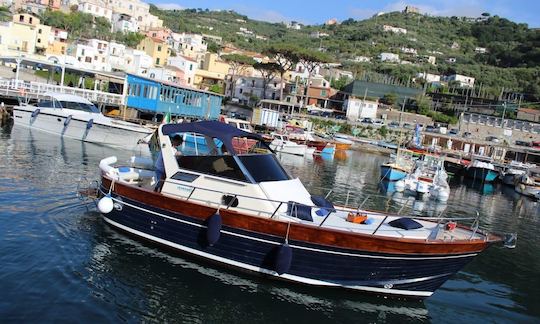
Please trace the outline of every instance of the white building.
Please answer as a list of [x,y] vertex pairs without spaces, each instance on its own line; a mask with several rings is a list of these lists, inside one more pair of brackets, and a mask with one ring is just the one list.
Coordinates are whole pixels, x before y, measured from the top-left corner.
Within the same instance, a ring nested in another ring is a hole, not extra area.
[[[239,99],[240,103],[248,104],[252,97],[256,97],[259,99],[263,99],[263,77],[241,77],[236,80],[234,93],[233,97]],[[265,94],[265,99],[275,99],[279,98],[280,90],[282,84],[278,78],[274,78],[267,86]]]
[[112,23],[112,17],[113,11],[106,1],[96,0],[81,0],[78,5],[78,11],[85,13],[90,14],[97,17],[102,17],[106,19]]
[[111,66],[110,66],[108,57],[109,55],[109,42],[95,39],[91,39],[84,43],[75,44],[75,48],[69,52],[73,53],[78,63],[82,68],[91,70],[100,71],[111,71]]
[[144,51],[128,48],[127,47],[125,56],[126,58],[126,72],[140,75],[145,74],[147,70],[153,66],[153,58]]
[[184,82],[188,85],[194,87],[195,74],[196,74],[198,67],[198,63],[194,59],[181,55],[176,55],[178,56],[168,58],[168,65],[173,66],[177,68],[183,72]]
[[485,54],[487,51],[487,49],[483,47],[476,47],[475,50],[475,52],[481,54]]
[[384,52],[379,55],[379,59],[383,62],[398,63],[400,62],[399,56],[398,54],[390,53],[386,53]]
[[362,56],[357,56],[352,60],[355,62],[360,62],[358,63],[366,62],[370,62],[371,60],[371,58],[370,57]]
[[402,47],[400,48],[401,52],[409,54],[413,54],[415,55],[417,54],[417,50],[413,48]]
[[425,81],[429,83],[440,82],[441,80],[441,76],[424,72],[422,73],[418,73],[416,76],[416,78],[421,78],[425,80]]
[[196,60],[200,60],[204,55],[207,51],[207,43],[202,35],[198,34],[182,33],[171,33],[171,45],[174,50],[183,55],[192,58]]
[[302,24],[295,21],[291,21],[288,25],[287,23],[287,28],[297,30],[301,30],[301,29],[303,25]]
[[467,76],[456,74],[453,75],[449,75],[444,79],[448,82],[450,82],[454,81],[459,83],[460,87],[463,87],[474,88],[475,78],[468,76]]
[[112,18],[112,26],[113,32],[120,32],[124,33],[131,32],[138,32],[139,28],[137,20],[133,17],[129,15],[120,13],[113,13]]
[[167,66],[163,67],[154,67],[148,68],[145,74],[145,76],[151,79],[163,81],[173,83],[180,83],[180,80],[178,80],[176,72],[173,68],[169,68]]
[[138,25],[140,31],[147,31],[153,28],[158,28],[163,26],[163,21],[149,12],[149,4],[143,2],[139,0],[108,0],[115,13],[128,15],[134,18]]
[[[292,71],[290,71],[291,79],[292,80],[296,79],[297,77],[301,79],[307,79],[309,74],[307,69],[306,68],[303,64],[299,62],[296,65]],[[319,75],[320,75],[320,71],[321,67],[320,66],[316,66],[313,72],[312,70],[311,77],[313,77]]]
[[354,76],[353,72],[331,67],[320,68],[320,74],[327,79],[332,80],[337,80],[342,78],[346,78],[350,80],[354,80]]
[[109,52],[108,59],[111,70],[125,71],[127,66],[126,55],[126,45],[116,43],[112,41],[109,45]]
[[398,34],[407,34],[407,29],[403,28],[395,27],[388,25],[383,25],[383,31],[388,32],[392,32]]
[[364,100],[360,98],[350,97],[344,101],[343,108],[346,112],[347,119],[351,121],[355,121],[362,118],[370,118],[375,119],[376,117],[378,105],[378,101],[374,101]]

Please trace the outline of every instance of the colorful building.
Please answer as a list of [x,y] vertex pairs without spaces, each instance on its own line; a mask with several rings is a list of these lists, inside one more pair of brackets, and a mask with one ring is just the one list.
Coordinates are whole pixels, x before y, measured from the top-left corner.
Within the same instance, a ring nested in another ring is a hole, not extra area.
[[169,113],[174,116],[179,116],[203,119],[217,119],[221,111],[222,96],[209,92],[181,87],[181,86],[162,81],[154,80],[132,74],[128,74],[126,78],[127,86],[126,101],[128,108],[132,108],[147,114],[165,114]]
[[145,52],[153,58],[153,64],[157,66],[163,66],[167,64],[167,60],[170,54],[169,45],[165,41],[155,38],[147,37],[141,41],[137,47],[137,49]]

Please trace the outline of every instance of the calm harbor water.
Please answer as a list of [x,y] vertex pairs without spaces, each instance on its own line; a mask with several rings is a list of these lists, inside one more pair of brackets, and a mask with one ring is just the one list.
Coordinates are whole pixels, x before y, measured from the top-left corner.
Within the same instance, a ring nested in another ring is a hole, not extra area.
[[0,132],[0,321],[5,322],[231,322],[321,322],[327,320],[340,323],[355,322],[540,322],[540,239],[539,230],[540,204],[499,185],[482,186],[474,183],[453,182],[450,201],[444,205],[418,201],[392,193],[387,186],[378,183],[379,165],[387,157],[359,152],[347,152],[330,159],[281,156],[282,163],[291,174],[298,177],[315,193],[327,193],[323,188],[333,188],[332,198],[345,201],[350,190],[349,203],[360,202],[368,195],[380,194],[386,197],[371,199],[367,206],[395,210],[403,208],[419,215],[439,215],[442,211],[450,215],[473,216],[479,210],[484,227],[494,231],[518,233],[518,246],[511,250],[495,246],[478,257],[425,301],[402,301],[362,295],[354,292],[299,286],[253,277],[166,252],[128,237],[110,228],[103,222],[93,206],[82,203],[75,195],[79,178],[97,179],[97,165],[104,156],[117,155],[120,161],[127,160],[131,153],[73,141],[15,126]]

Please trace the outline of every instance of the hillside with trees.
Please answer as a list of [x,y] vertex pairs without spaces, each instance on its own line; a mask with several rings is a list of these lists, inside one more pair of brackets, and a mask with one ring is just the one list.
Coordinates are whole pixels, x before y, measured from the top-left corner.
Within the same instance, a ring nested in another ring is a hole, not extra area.
[[[151,4],[151,12],[164,20],[164,25],[177,32],[191,32],[221,36],[226,43],[231,43],[240,48],[262,52],[276,43],[294,44],[298,47],[325,52],[335,62],[342,63],[345,68],[354,72],[358,78],[381,75],[395,83],[412,86],[422,86],[413,84],[412,80],[418,71],[436,74],[462,74],[474,77],[477,85],[481,85],[486,94],[496,98],[502,90],[525,94],[525,100],[531,102],[540,102],[540,31],[531,29],[525,24],[518,24],[497,16],[490,16],[488,12],[475,22],[458,17],[436,17],[426,15],[396,12],[388,13],[363,20],[348,19],[337,25],[318,25],[304,26],[300,30],[290,29],[283,23],[272,23],[252,20],[233,11],[212,11],[207,9],[161,10]],[[381,62],[376,58],[381,52],[399,53],[401,59],[410,61],[416,64],[390,64]],[[436,65],[414,61],[413,55],[400,52],[402,48],[411,48],[417,51],[418,56],[435,56],[437,61]],[[407,29],[407,34],[398,34],[383,31],[383,24]],[[245,28],[264,39],[237,34],[241,28]],[[371,57],[371,63],[356,63],[354,58],[359,56]],[[478,47],[486,48],[486,53],[478,53],[474,50]],[[313,32],[328,34],[328,36],[312,37]],[[448,58],[454,58],[456,63],[447,63]]]

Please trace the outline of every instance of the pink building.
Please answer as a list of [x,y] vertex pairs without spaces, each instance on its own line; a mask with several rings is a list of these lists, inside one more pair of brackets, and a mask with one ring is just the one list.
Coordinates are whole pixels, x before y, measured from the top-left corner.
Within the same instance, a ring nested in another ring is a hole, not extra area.
[[169,42],[167,41],[172,38],[171,37],[172,32],[170,29],[166,28],[151,28],[146,34],[147,37],[151,37],[152,38],[161,40],[165,42]]

